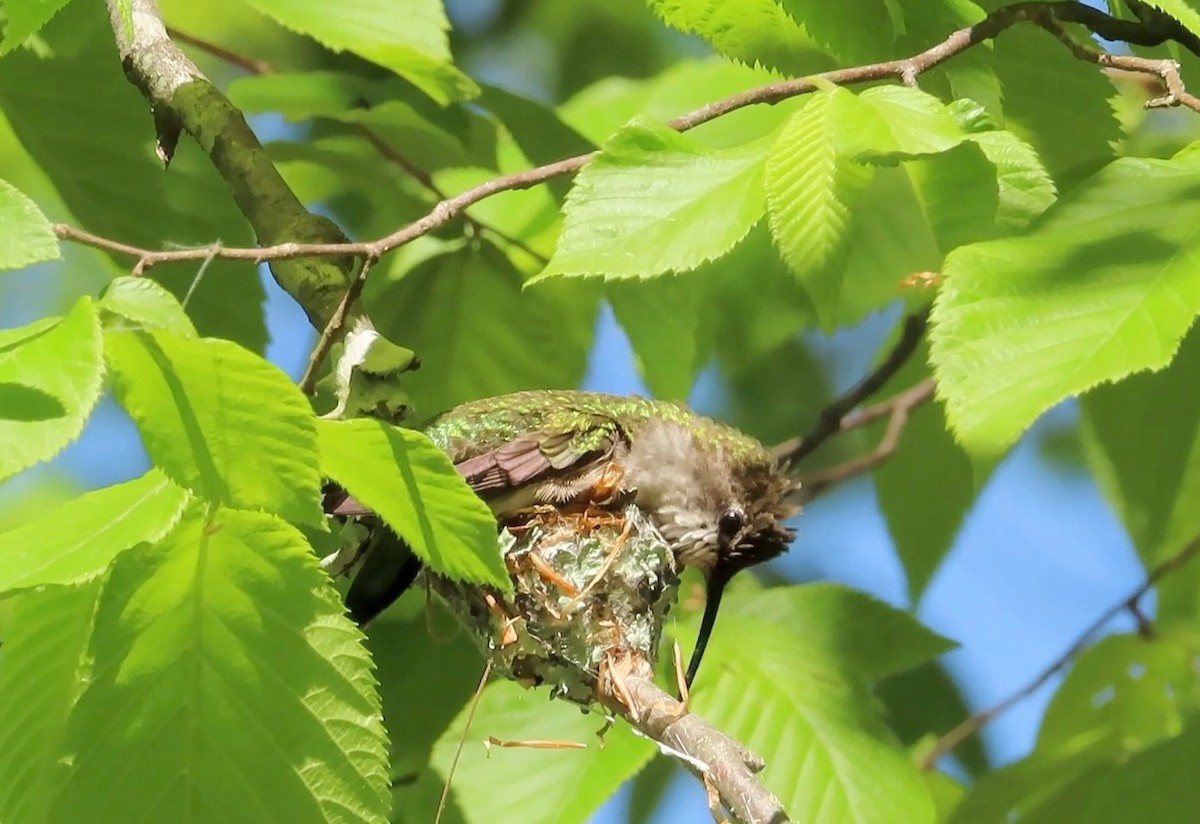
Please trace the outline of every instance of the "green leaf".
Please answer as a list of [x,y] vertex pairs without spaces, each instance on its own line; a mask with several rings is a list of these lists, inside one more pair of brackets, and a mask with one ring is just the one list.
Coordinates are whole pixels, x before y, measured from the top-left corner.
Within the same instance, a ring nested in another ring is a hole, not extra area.
[[0,480],[53,456],[78,436],[100,395],[104,368],[100,327],[94,304],[85,296],[62,319],[47,319],[21,328],[0,330],[0,445]]
[[0,770],[6,779],[0,783],[0,819],[10,822],[46,822],[48,809],[57,788],[56,773],[68,716],[85,684],[87,647],[101,582],[96,580],[82,585],[59,587],[21,594],[6,625],[3,656],[0,666]]
[[4,4],[5,24],[4,38],[0,45],[0,58],[18,47],[30,37],[38,32],[59,10],[71,0],[7,0]]
[[806,75],[832,66],[832,61],[822,53],[808,33],[792,19],[776,0],[746,0],[735,5],[719,0],[647,0],[647,4],[663,22],[685,33],[695,33],[711,44],[719,53],[749,65],[760,64],[790,75]]
[[[943,100],[971,99],[979,102],[997,117],[1003,113],[1003,91],[992,64],[991,42],[980,44],[959,54],[955,58],[921,74],[919,81],[921,88]],[[979,4],[970,0],[900,0],[903,7],[905,28],[898,38],[893,57],[903,57],[918,53],[945,39],[951,32],[980,22],[986,14]]]
[[108,332],[104,338],[116,396],[137,424],[151,459],[172,480],[207,500],[244,508],[268,510],[297,523],[317,525],[325,523],[319,500],[320,479],[313,414],[306,400],[280,369],[227,340],[185,338],[157,330],[136,332]]
[[[631,777],[655,754],[655,746],[645,738],[635,736],[624,724],[617,725],[606,733],[601,747],[595,736],[603,721],[599,716],[582,714],[564,702],[547,701],[544,693],[525,689],[513,682],[499,680],[485,688],[471,723],[470,734],[455,768],[445,823],[511,821],[566,824],[588,820],[625,780]],[[460,741],[464,738],[469,710],[464,709],[435,745],[430,770],[422,775],[400,817],[410,821],[432,821]],[[504,740],[553,740],[587,744],[587,749],[556,750],[502,747],[489,752],[478,740],[489,736]]]
[[852,212],[872,178],[873,171],[843,156],[837,149],[833,108],[836,100],[851,93],[842,88],[815,95],[790,119],[779,134],[766,159],[764,183],[771,231],[782,256],[804,286],[811,289],[812,281],[841,262],[847,251],[846,237]]
[[1200,307],[1200,283],[1193,275],[1200,244],[1200,165],[1194,160],[1161,161],[1126,158],[1114,163],[1057,202],[1026,236],[964,246],[948,256],[944,269],[946,280],[933,310],[932,357],[950,421],[961,441],[972,451],[995,453],[1013,442],[1041,412],[1066,397],[1137,371],[1165,367]]
[[996,170],[999,200],[995,218],[998,226],[1012,235],[1024,229],[1054,203],[1057,197],[1057,189],[1036,152],[1029,144],[1011,132],[998,130],[973,135],[971,139],[984,153]]
[[1103,639],[1076,660],[1047,708],[1038,737],[1037,749],[1048,751],[1067,751],[1082,745],[1109,753],[1115,759],[1122,760],[1128,755],[1181,732],[1185,718],[1200,708],[1200,686],[1193,665],[1198,648],[1197,639],[1175,631],[1150,640],[1134,635],[1114,635]]
[[1112,159],[1113,145],[1122,135],[1110,101],[1115,92],[1113,85],[1102,73],[1086,68],[1053,38],[1033,27],[1016,26],[995,40],[992,47],[993,65],[1003,87],[1005,127],[1033,145],[1050,173],[1064,191]]
[[411,82],[436,101],[443,104],[474,97],[479,91],[473,81],[454,66],[450,52],[448,36],[449,24],[440,0],[408,0],[401,11],[389,0],[347,0],[339,5],[337,14],[330,14],[327,5],[319,0],[246,0],[249,4],[289,29],[312,37],[335,52],[348,51],[393,71]]
[[340,121],[367,127],[397,154],[420,169],[431,171],[445,167],[473,167],[496,168],[496,144],[495,127],[480,114],[455,111],[460,117],[452,118],[437,111],[434,116],[407,102],[399,100],[386,100],[370,108],[353,108],[338,115]]
[[318,420],[322,469],[393,528],[433,570],[457,579],[493,585],[508,591],[511,585],[498,548],[495,519],[488,508],[464,482],[445,453],[419,431],[401,429],[378,421],[362,419],[351,421]]
[[878,86],[857,95],[847,91],[832,96],[833,139],[838,151],[855,161],[890,164],[899,159],[940,153],[958,146],[965,138],[962,128],[942,102],[933,96],[917,89],[901,86]]
[[933,807],[929,792],[915,765],[881,722],[871,685],[884,677],[909,669],[947,649],[951,643],[927,630],[909,616],[867,596],[831,583],[730,593],[691,698],[693,709],[767,761],[762,780],[779,795],[793,820],[811,822],[933,822]]
[[231,102],[246,113],[277,112],[289,121],[296,122],[319,116],[334,117],[360,104],[370,93],[371,82],[361,76],[342,71],[281,72],[237,77],[229,83],[227,93]]
[[111,330],[140,329],[145,328],[160,329],[182,337],[196,337],[196,330],[178,299],[155,280],[144,277],[117,277],[105,289],[98,305],[105,317],[107,328]]
[[[921,752],[924,743],[954,727],[970,714],[970,710],[960,689],[946,670],[935,661],[930,661],[916,668],[890,677],[883,681],[876,690],[886,709],[888,722],[904,745]],[[983,773],[988,768],[988,760],[979,736],[972,736],[961,742],[954,750],[954,757],[973,777]]]
[[826,47],[843,61],[852,63],[878,61],[891,57],[897,34],[905,30],[903,13],[898,0],[844,0],[838,3],[827,3],[820,0],[777,0],[780,6],[808,31],[815,40]]
[[[987,479],[987,474],[979,472],[969,456],[955,441],[949,429],[941,406],[935,402],[928,402],[913,410],[905,426],[904,434],[892,456],[873,473],[877,499],[908,580],[909,590],[914,600],[918,600],[954,541],[966,515]],[[895,377],[893,383],[898,387],[910,386],[929,376],[928,349],[923,343]],[[883,428],[880,424],[874,437],[882,437]]]
[[[681,60],[654,78],[636,82],[623,77],[608,77],[578,93],[558,109],[568,124],[597,144],[601,144],[635,117],[645,117],[663,123],[685,111],[700,107],[712,101],[777,80],[776,76],[768,71],[715,58],[699,60]],[[796,98],[770,106],[745,106],[687,131],[688,138],[707,146],[720,149],[743,146],[749,141],[770,135],[801,105],[802,99]],[[806,74],[820,69],[813,67],[795,73]]]
[[100,808],[108,819],[127,821],[254,821],[266,818],[293,821],[383,821],[388,813],[386,742],[369,658],[310,548],[296,530],[270,515],[222,509],[208,521],[196,506],[158,546],[144,546],[122,555],[114,564],[99,600],[89,652],[94,661],[92,676],[70,718],[51,817],[64,822],[90,820]]
[[[1105,759],[1099,754],[1087,748],[1077,753],[1053,753],[1037,752],[1026,758],[987,773],[979,779],[951,814],[949,821],[953,824],[999,824],[1011,821],[1028,822],[1036,814],[1039,805],[1052,798]],[[1072,815],[1067,820],[1081,820]]]
[[[500,120],[524,155],[533,165],[550,163],[564,158],[595,151],[595,144],[563,121],[553,109],[534,100],[495,86],[484,84],[478,102]],[[561,177],[549,180],[545,184],[559,201],[563,200],[569,190],[570,180]]]
[[1182,734],[1136,755],[1124,763],[1110,763],[1096,766],[1065,787],[1063,791],[1046,799],[1029,816],[1019,819],[1034,824],[1057,824],[1069,820],[1099,824],[1124,824],[1132,821],[1163,824],[1185,824],[1193,819],[1200,806],[1200,786],[1195,780],[1194,766],[1200,755],[1200,728],[1193,720]]
[[389,733],[392,775],[403,777],[397,784],[407,786],[427,764],[434,745],[473,695],[483,662],[481,654],[465,633],[443,634],[443,628],[453,626],[454,618],[439,601],[428,602],[423,588],[413,588],[397,605],[370,623],[367,645],[376,668],[383,705],[384,724]]
[[523,389],[578,385],[585,371],[597,306],[596,291],[577,283],[549,282],[522,290],[522,278],[509,259],[490,243],[478,242],[435,253],[409,270],[405,261],[398,261],[390,271],[376,273],[367,289],[366,306],[378,330],[389,339],[418,351],[424,367],[404,380],[422,418],[469,400]]
[[907,168],[883,168],[877,170],[852,212],[844,231],[844,254],[823,269],[804,273],[802,282],[815,307],[823,328],[827,331],[855,322],[901,297],[913,307],[928,300],[919,289],[903,288],[904,281],[912,274],[936,269],[942,257],[929,220],[938,213],[925,213],[928,206],[920,201]]
[[1194,34],[1200,34],[1200,13],[1189,0],[1143,0],[1144,5],[1159,9],[1169,15],[1182,24],[1186,29]]
[[171,529],[182,514],[188,495],[155,470],[138,479],[89,492],[11,530],[0,534],[0,593],[50,584],[74,584],[102,573],[118,554],[142,542],[154,542]]
[[815,324],[815,312],[809,298],[797,282],[772,243],[769,228],[764,220],[756,225],[744,240],[727,255],[701,267],[686,277],[688,281],[711,284],[708,300],[713,309],[698,328],[701,344],[710,338],[721,363],[732,372],[738,372],[784,344],[795,341],[797,331]]
[[539,278],[555,275],[599,275],[610,279],[643,278],[662,273],[687,271],[728,252],[760,220],[764,207],[761,170],[766,146],[757,142],[729,150],[709,150],[667,127],[638,118],[614,135],[579,174],[566,202],[564,227],[553,257]]
[[49,222],[33,201],[7,182],[0,180],[0,269],[16,269],[35,262],[58,259],[60,255],[57,239]]
[[701,339],[701,313],[711,296],[709,284],[693,275],[662,277],[647,281],[620,281],[606,284],[605,294],[637,357],[637,367],[654,397],[685,401],[708,353],[708,348]]
[[1086,457],[1102,490],[1115,508],[1145,563],[1150,567],[1177,551],[1200,531],[1200,448],[1200,393],[1193,391],[1200,383],[1200,328],[1193,327],[1169,367],[1158,373],[1134,375],[1118,383],[1095,388],[1082,398],[1082,431]]
[[989,239],[997,235],[997,214],[999,206],[999,189],[996,169],[979,146],[972,143],[964,143],[944,153],[908,163],[906,167],[914,184],[914,188],[939,249],[944,253],[971,242]]
[[1034,824],[1060,824],[1066,820],[1102,824],[1135,821],[1168,824],[1190,822],[1200,801],[1194,776],[1194,761],[1200,757],[1200,734],[1192,716],[1182,733],[1122,759],[1112,759],[1102,747],[1078,746],[1073,750],[1050,752],[1042,751],[981,778],[950,818],[952,824],[991,824],[995,822],[1018,821]]
[[[208,157],[199,151],[180,149],[167,172],[152,151],[153,121],[144,98],[126,79],[114,45],[110,21],[104,4],[79,1],[60,11],[41,34],[54,52],[54,59],[43,59],[24,49],[5,56],[0,74],[0,109],[27,151],[50,180],[78,224],[99,235],[151,250],[167,246],[254,245],[254,236]],[[213,260],[155,265],[153,276],[179,297],[187,293],[203,268],[204,275],[188,302],[188,311],[202,333],[231,339],[260,352],[268,339],[262,309],[264,288],[252,261]],[[112,270],[128,272],[133,261],[126,255],[115,255]],[[81,128],[64,128],[63,112],[69,112]]]

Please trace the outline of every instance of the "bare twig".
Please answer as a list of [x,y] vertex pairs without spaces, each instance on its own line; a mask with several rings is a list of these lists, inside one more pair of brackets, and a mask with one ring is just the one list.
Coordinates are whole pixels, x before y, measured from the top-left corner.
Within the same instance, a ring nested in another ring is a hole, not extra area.
[[845,419],[852,410],[883,387],[907,361],[916,349],[927,325],[928,313],[926,309],[909,316],[905,321],[901,335],[885,359],[851,389],[822,409],[814,426],[807,434],[790,440],[773,447],[772,452],[779,461],[795,466],[838,432],[851,428],[845,425]]
[[[825,72],[814,77],[783,80],[733,94],[671,120],[668,125],[683,132],[747,106],[776,103],[816,90],[820,84],[849,85],[891,79],[906,83],[977,44],[993,38],[1020,22],[1033,21],[1046,28],[1056,21],[1080,23],[1099,34],[1136,43],[1157,43],[1169,39],[1180,39],[1181,35],[1110,17],[1079,2],[1021,2],[995,10],[978,23],[951,33],[945,40],[910,57]],[[425,216],[383,237],[368,242],[278,243],[255,248],[222,247],[218,258],[262,261],[290,260],[303,257],[354,256],[376,258],[447,223],[471,205],[500,192],[528,188],[559,176],[577,172],[592,156],[584,154],[490,180],[454,196],[444,197]],[[1083,53],[1072,50],[1079,58],[1098,65],[1160,76],[1168,85],[1168,95],[1150,103],[1157,106],[1182,105],[1195,109],[1195,99],[1185,91],[1176,65],[1169,61],[1147,60],[1137,57],[1090,52]],[[137,258],[139,272],[162,262],[204,259],[210,252],[209,247],[186,250],[146,250],[105,238],[59,223],[54,227],[58,237]]]
[[271,74],[274,70],[269,62],[250,57],[228,49],[215,43],[187,33],[173,27],[167,26],[166,30],[171,39],[194,47],[230,64],[238,67],[253,75]]
[[1200,113],[1200,99],[1186,91],[1180,72],[1180,64],[1176,60],[1145,58],[1134,55],[1120,55],[1099,51],[1077,40],[1066,30],[1051,13],[1043,13],[1036,18],[1035,22],[1065,45],[1076,58],[1093,63],[1103,69],[1113,69],[1159,77],[1165,86],[1165,93],[1145,102],[1145,108],[1165,108],[1181,106]]
[[348,287],[342,299],[322,333],[310,356],[309,362],[299,384],[301,391],[308,395],[313,392],[320,367],[334,345],[344,332],[350,309],[361,293],[365,285],[367,277],[377,259],[367,257],[363,262],[358,274]]
[[[397,150],[367,124],[355,124],[355,129],[381,156],[399,167],[441,201],[449,196],[433,179],[432,175]],[[255,75],[264,75],[274,73],[272,64],[239,53],[215,43],[168,26],[167,32],[173,39],[187,44]],[[543,264],[549,260],[546,256],[522,240],[486,222],[464,213],[464,218],[479,231],[488,233],[507,244],[519,249]]]
[[1163,578],[1187,565],[1200,551],[1200,536],[1197,536],[1176,553],[1168,557],[1152,568],[1143,583],[1122,599],[1108,608],[1077,636],[1064,652],[1028,683],[998,703],[974,713],[938,739],[922,760],[922,767],[927,770],[932,769],[938,761],[965,740],[978,732],[992,720],[1034,693],[1058,673],[1067,667],[1079,654],[1085,650],[1096,633],[1122,612],[1129,611],[1141,622],[1146,618],[1140,613],[1139,601]]
[[435,815],[434,824],[440,824],[448,798],[453,777],[456,770],[479,703],[491,673],[493,662],[489,657],[486,662],[475,691],[472,696],[464,725],[463,733],[456,747],[439,800]]
[[858,474],[869,471],[885,462],[895,451],[912,410],[932,398],[935,390],[935,382],[931,377],[926,379],[887,400],[863,409],[842,419],[837,431],[844,432],[859,428],[882,417],[888,417],[888,423],[884,433],[876,447],[866,454],[800,477],[800,486],[805,502],[813,499],[830,486]]
[[789,820],[781,803],[756,777],[765,764],[741,744],[690,712],[676,699],[654,683],[653,674],[647,666],[646,671],[635,671],[622,677],[623,692],[628,696],[628,705],[614,694],[604,702],[608,708],[625,719],[639,731],[660,744],[666,753],[677,758],[683,766],[700,778],[707,790],[714,790],[736,820],[745,824],[780,824]]

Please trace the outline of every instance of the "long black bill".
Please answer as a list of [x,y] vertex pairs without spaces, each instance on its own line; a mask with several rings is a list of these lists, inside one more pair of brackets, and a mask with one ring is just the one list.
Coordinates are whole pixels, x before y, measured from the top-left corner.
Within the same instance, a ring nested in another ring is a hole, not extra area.
[[699,632],[685,677],[686,684],[690,687],[696,675],[705,652],[710,637],[713,630],[725,588],[732,576],[718,565],[709,575],[706,588],[706,601]]

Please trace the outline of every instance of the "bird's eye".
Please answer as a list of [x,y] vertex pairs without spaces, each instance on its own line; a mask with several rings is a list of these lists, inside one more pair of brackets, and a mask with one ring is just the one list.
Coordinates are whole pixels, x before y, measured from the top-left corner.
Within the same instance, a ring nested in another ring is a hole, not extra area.
[[721,535],[728,537],[732,537],[738,533],[743,527],[745,520],[745,513],[740,507],[730,507],[721,514],[718,521],[718,528]]

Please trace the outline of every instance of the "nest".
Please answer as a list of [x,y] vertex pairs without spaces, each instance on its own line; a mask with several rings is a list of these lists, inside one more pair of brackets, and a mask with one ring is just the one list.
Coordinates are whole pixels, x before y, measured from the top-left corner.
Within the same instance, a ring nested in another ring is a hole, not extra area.
[[632,504],[619,513],[537,513],[501,532],[501,546],[513,585],[512,595],[430,574],[431,586],[445,599],[498,671],[528,687],[548,685],[553,695],[588,707],[605,699],[601,691],[619,687],[622,673],[652,669],[657,659],[664,623],[677,594],[678,580],[673,554],[650,519]]

